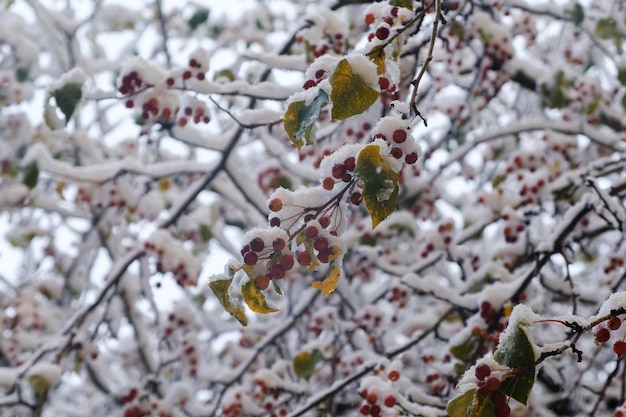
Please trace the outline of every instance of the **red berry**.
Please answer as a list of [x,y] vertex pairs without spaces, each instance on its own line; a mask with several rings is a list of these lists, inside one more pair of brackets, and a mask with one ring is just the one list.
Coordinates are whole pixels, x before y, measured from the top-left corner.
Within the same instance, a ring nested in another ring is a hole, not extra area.
[[312,260],[310,254],[307,252],[299,252],[297,256],[297,260],[300,265],[305,266],[309,266]]
[[318,237],[314,240],[313,244],[314,248],[319,251],[323,251],[327,249],[329,245],[329,244],[327,239],[323,237]]
[[281,223],[281,220],[277,217],[272,217],[269,222],[270,226],[273,227],[279,227]]
[[361,200],[362,196],[360,192],[356,191],[350,195],[350,202],[355,205],[359,205],[361,202]]
[[378,400],[378,398],[376,394],[375,393],[371,393],[367,395],[366,401],[371,404],[376,404],[376,403]]
[[332,169],[332,174],[334,178],[341,179],[345,172],[345,168],[344,166],[339,164],[335,164]]
[[269,277],[273,279],[280,279],[284,278],[286,271],[284,266],[280,264],[276,264],[272,266],[268,272]]
[[613,345],[613,350],[618,356],[626,355],[626,342],[625,342],[621,340],[617,340]]
[[128,108],[132,108],[134,107],[134,103],[133,100],[128,100],[125,102],[125,106]]
[[367,25],[369,25],[373,24],[375,20],[375,16],[371,13],[367,13],[369,14],[366,14],[364,20]]
[[317,70],[315,74],[316,79],[320,79],[325,75],[326,71],[322,69],[318,70]]
[[613,331],[619,329],[621,325],[622,321],[620,318],[616,317],[611,317],[611,318],[607,323],[607,327],[611,330]]
[[241,250],[241,254],[242,256],[246,254],[246,253],[250,251],[250,246],[248,245],[244,245],[242,249]]
[[199,65],[196,59],[192,58],[189,61],[189,67],[194,68],[197,66],[199,67]]
[[304,233],[305,236],[310,239],[314,239],[319,234],[318,228],[312,225],[305,228]]
[[356,162],[354,157],[348,157],[344,162],[344,166],[347,172],[348,171],[354,171],[354,170],[356,166]]
[[330,224],[330,218],[326,216],[322,216],[324,217],[320,217],[319,222],[322,227],[323,228],[327,228]]
[[272,241],[272,246],[274,250],[279,251],[280,251],[285,247],[286,243],[284,239],[279,237],[279,238],[274,239],[273,243]]
[[384,77],[379,77],[378,84],[380,86],[381,90],[387,90],[389,87],[390,86],[390,82],[388,78]]
[[244,256],[244,263],[247,265],[251,266],[256,265],[256,264],[258,260],[258,255],[254,252],[247,252]]
[[391,395],[390,395],[386,397],[385,396],[384,402],[385,406],[390,408],[395,406],[397,401],[395,397]]
[[190,79],[192,75],[191,71],[187,70],[183,72],[183,79],[186,80]]
[[365,415],[369,415],[370,413],[370,406],[367,404],[363,404],[360,408],[359,410],[360,414]]
[[396,6],[392,7],[390,14],[394,17],[397,17],[398,15],[398,7],[394,7]]
[[497,391],[500,386],[500,380],[496,377],[489,377],[486,381],[486,385],[487,389],[491,392]]
[[398,143],[402,143],[406,141],[407,137],[407,133],[405,129],[396,129],[393,133],[392,137],[394,142]]
[[175,82],[174,78],[170,77],[168,79],[167,77],[166,83],[168,86],[172,86],[176,83]]
[[332,252],[330,249],[326,249],[319,252],[317,256],[318,260],[322,263],[328,263],[330,260],[331,255],[332,257]]
[[599,327],[594,333],[594,343],[599,344],[607,342],[610,338],[610,333],[608,329],[604,327]]
[[418,158],[418,156],[416,152],[414,152],[407,154],[405,157],[405,162],[410,165],[411,165],[417,162]]
[[380,27],[376,30],[375,35],[378,39],[383,40],[387,39],[387,36],[388,38],[390,32],[388,28],[384,26]]
[[399,372],[394,370],[395,371],[390,371],[387,376],[389,380],[394,381],[398,380],[400,377],[400,376]]
[[322,186],[324,189],[329,191],[333,189],[335,184],[335,181],[330,177],[325,177],[322,181]]
[[260,275],[255,278],[254,282],[257,287],[261,290],[265,290],[269,287],[270,279],[268,276],[264,275]]
[[475,374],[476,378],[482,381],[486,378],[491,374],[491,370],[489,366],[489,365],[483,363],[478,365],[477,365],[475,369]]
[[390,152],[393,157],[397,159],[399,159],[403,156],[403,152],[401,148],[397,147],[393,147]]
[[292,269],[294,265],[294,260],[293,255],[290,254],[286,254],[281,257],[280,262],[280,263],[287,271]]
[[249,244],[251,250],[256,252],[260,252],[264,249],[265,245],[263,240],[259,237],[252,239]]
[[303,88],[305,89],[309,89],[315,87],[317,85],[315,81],[313,80],[308,80],[304,83]]
[[202,81],[205,79],[205,74],[203,73],[200,73],[196,74],[196,76],[197,80]]
[[510,415],[510,407],[505,403],[506,404],[501,404],[496,406],[494,412],[495,410],[495,416],[498,417],[509,417]]
[[283,204],[282,200],[278,198],[273,198],[269,203],[269,209],[273,212],[281,211]]
[[490,398],[494,406],[497,406],[502,404],[506,404],[507,400],[506,396],[500,391],[495,391],[491,393]]

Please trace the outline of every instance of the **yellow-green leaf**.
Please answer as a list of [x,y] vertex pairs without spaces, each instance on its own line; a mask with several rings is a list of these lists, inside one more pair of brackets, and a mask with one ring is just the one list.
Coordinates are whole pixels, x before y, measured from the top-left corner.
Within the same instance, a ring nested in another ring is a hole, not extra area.
[[449,416],[450,417],[495,417],[495,410],[493,404],[487,395],[477,393],[476,389],[471,389],[452,399],[448,404],[446,410]]
[[502,182],[504,182],[507,177],[505,174],[499,174],[501,175],[496,175],[492,180],[492,186],[494,189],[498,187]]
[[372,219],[372,228],[374,228],[382,221],[386,218],[396,209],[399,189],[398,185],[399,173],[380,155],[380,147],[376,145],[368,145],[359,152],[355,172],[356,178],[363,186],[362,193],[362,197],[366,207]]
[[325,296],[327,296],[334,291],[341,276],[341,270],[337,267],[332,267],[329,273],[323,281],[316,281],[312,282],[312,286],[320,291]]
[[533,346],[525,329],[518,325],[508,335],[505,339],[501,341],[493,358],[499,363],[512,369],[514,373],[513,376],[502,381],[500,389],[503,393],[510,396],[525,405],[534,384],[535,374],[535,354]]
[[393,6],[397,6],[406,8],[410,10],[413,10],[413,1],[411,0],[389,0],[389,4]]
[[333,120],[344,120],[352,116],[362,113],[366,110],[377,100],[379,93],[367,84],[360,75],[354,72],[352,67],[347,59],[342,59],[337,65],[329,81],[332,88],[331,94],[332,108],[332,113],[331,115]]
[[303,378],[308,381],[315,371],[315,367],[319,361],[323,358],[322,353],[318,349],[314,349],[311,353],[304,351],[300,352],[294,357],[292,365],[295,373],[299,378]]
[[224,309],[236,319],[245,327],[247,324],[247,319],[243,307],[240,303],[234,301],[228,292],[230,286],[232,282],[232,278],[228,279],[218,279],[210,282],[209,285],[211,289]]
[[264,295],[253,282],[250,280],[242,286],[242,297],[244,301],[253,312],[261,314],[266,314],[278,311],[277,309],[268,304],[266,299]]
[[326,92],[320,89],[318,94],[312,102],[307,105],[305,101],[297,101],[290,103],[283,117],[283,126],[291,142],[299,149],[304,145],[314,143],[315,137],[315,123],[320,116],[322,107],[328,103],[328,96]]

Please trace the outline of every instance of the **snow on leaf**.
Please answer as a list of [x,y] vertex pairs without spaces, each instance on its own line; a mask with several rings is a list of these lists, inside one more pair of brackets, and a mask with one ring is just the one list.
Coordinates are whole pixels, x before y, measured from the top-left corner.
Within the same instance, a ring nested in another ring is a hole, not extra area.
[[303,351],[298,353],[294,358],[292,364],[295,374],[300,378],[302,378],[308,381],[315,371],[315,368],[318,362],[323,358],[322,353],[317,349],[315,349],[311,352]]
[[230,285],[232,282],[232,278],[227,279],[220,279],[214,280],[209,283],[209,286],[218,299],[223,308],[244,326],[247,326],[247,319],[242,305],[234,301],[230,296],[228,292]]
[[535,377],[535,354],[533,346],[526,331],[519,325],[515,325],[514,329],[507,331],[503,340],[501,340],[494,357],[497,362],[514,370],[514,376],[503,380],[501,384],[501,391],[525,405],[533,386]]
[[377,99],[379,95],[378,92],[368,85],[359,74],[355,72],[347,59],[343,59],[337,65],[332,75],[329,80],[332,88],[331,95],[331,100],[333,104],[331,116],[333,120],[344,120],[352,116],[362,113],[370,107]]
[[311,144],[315,141],[314,132],[315,123],[319,117],[321,112],[321,108],[328,103],[328,94],[323,90],[319,90],[318,94],[309,105],[304,101],[296,101],[291,103],[288,107],[283,118],[283,124],[291,142],[299,149],[306,144]]
[[380,147],[376,145],[368,145],[359,153],[355,171],[356,177],[363,185],[362,196],[366,207],[372,219],[372,228],[374,228],[382,221],[390,215],[396,208],[399,190],[398,183],[399,175],[383,157],[380,153]]
[[36,393],[42,394],[46,392],[59,381],[61,374],[61,369],[56,365],[48,363],[37,363],[28,371],[27,378],[28,381]]
[[269,304],[267,302],[264,295],[255,284],[251,281],[247,281],[242,287],[242,297],[244,301],[253,312],[261,314],[266,314],[279,311]]
[[57,105],[65,117],[65,124],[67,125],[75,110],[78,103],[82,96],[82,85],[75,83],[68,83],[57,89],[52,92],[52,97],[54,97]]
[[311,283],[312,286],[320,291],[325,296],[327,296],[334,291],[341,276],[341,270],[337,267],[333,267],[329,273],[323,281],[315,281]]

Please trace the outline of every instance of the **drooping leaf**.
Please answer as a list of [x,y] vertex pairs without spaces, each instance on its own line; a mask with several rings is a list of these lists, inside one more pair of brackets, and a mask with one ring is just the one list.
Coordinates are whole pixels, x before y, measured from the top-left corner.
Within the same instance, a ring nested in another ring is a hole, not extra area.
[[327,296],[334,291],[341,276],[341,270],[337,267],[332,267],[329,273],[323,281],[314,281],[310,284],[317,289],[325,296]]
[[254,283],[253,281],[249,280],[242,287],[242,297],[244,301],[253,312],[261,314],[266,314],[278,311],[278,310],[269,304],[267,302],[264,295]]
[[205,8],[201,8],[194,13],[187,21],[189,28],[192,32],[200,25],[208,20],[209,14],[209,10]]
[[288,107],[283,118],[283,123],[285,130],[288,135],[291,142],[299,149],[304,145],[314,143],[315,138],[314,133],[315,123],[319,117],[321,112],[321,108],[328,103],[328,96],[326,92],[320,89],[318,94],[312,102],[307,105],[305,101],[300,101],[292,102]]
[[370,60],[376,65],[378,75],[384,74],[386,69],[386,56],[384,50],[381,46],[372,51],[369,55]]
[[303,351],[298,353],[294,358],[292,364],[295,374],[300,378],[302,378],[308,381],[313,374],[314,374],[316,365],[323,357],[322,353],[317,349],[315,349],[311,352]]
[[514,370],[513,376],[502,381],[500,390],[505,394],[510,396],[521,403],[526,404],[529,395],[534,384],[535,374],[535,353],[531,342],[525,330],[520,326],[516,326],[513,330],[500,344],[493,358],[499,363]]
[[500,174],[501,175],[496,175],[492,180],[492,186],[494,189],[498,187],[501,183],[505,181],[506,177],[506,175]]
[[343,59],[337,65],[329,80],[332,88],[331,95],[331,100],[333,105],[331,114],[332,120],[344,120],[352,116],[362,113],[370,107],[377,99],[379,95],[378,92],[368,85],[359,74],[354,72],[352,67],[347,59]]
[[39,170],[37,161],[34,161],[24,166],[23,171],[23,178],[22,183],[31,189],[35,188],[38,182]]
[[389,4],[393,6],[403,7],[409,9],[409,10],[413,10],[413,1],[411,0],[389,0]]
[[619,35],[620,33],[615,20],[612,18],[604,18],[597,21],[595,32],[596,36],[602,39],[611,39]]
[[212,281],[208,284],[218,299],[223,308],[244,326],[247,326],[247,319],[242,305],[231,298],[228,292],[230,286],[232,282],[232,278],[225,278]]
[[358,155],[355,172],[357,180],[363,184],[362,197],[366,207],[372,219],[372,228],[374,228],[382,221],[386,218],[396,209],[399,189],[398,183],[399,175],[385,159],[380,155],[380,147],[376,145],[368,145],[361,150]]
[[75,110],[78,103],[82,96],[82,85],[75,83],[67,83],[60,88],[52,92],[52,97],[54,97],[57,105],[65,117],[66,126]]

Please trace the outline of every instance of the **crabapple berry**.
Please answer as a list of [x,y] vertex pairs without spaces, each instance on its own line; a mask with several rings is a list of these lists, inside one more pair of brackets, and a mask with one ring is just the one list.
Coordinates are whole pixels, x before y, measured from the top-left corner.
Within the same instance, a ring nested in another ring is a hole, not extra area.
[[285,247],[286,243],[284,239],[279,237],[278,236],[272,243],[273,250],[280,251]]
[[312,225],[305,228],[304,233],[305,236],[310,239],[314,239],[318,235],[319,231],[318,230],[315,226]]
[[384,402],[385,406],[390,408],[395,406],[397,401],[395,397],[391,395],[390,395],[386,397],[385,396]]
[[283,204],[282,200],[278,198],[273,198],[269,203],[269,209],[273,212],[277,212],[281,210],[283,205]]
[[620,318],[616,317],[610,317],[612,318],[608,320],[607,325],[608,328],[613,331],[619,329],[621,325],[622,322]]
[[387,27],[383,26],[381,27],[380,27],[376,30],[375,35],[379,40],[383,40],[387,39],[390,33],[389,29]]
[[393,133],[392,137],[394,142],[397,143],[401,143],[405,142],[407,138],[407,134],[406,130],[402,129],[396,129]]
[[260,275],[255,278],[254,282],[258,289],[264,290],[268,288],[269,287],[270,279],[268,276],[264,275]]
[[477,365],[475,369],[475,377],[481,381],[485,380],[491,374],[491,370],[488,364],[483,363],[478,365]]
[[604,327],[599,327],[594,333],[594,341],[597,345],[598,344],[604,343],[608,341],[610,337],[610,333],[608,329]]
[[254,252],[250,252],[252,251],[248,252],[244,255],[244,263],[247,265],[252,266],[256,264],[258,260],[258,255]]
[[299,252],[297,256],[297,260],[300,265],[305,266],[309,266],[312,260],[310,254],[307,252]]
[[261,252],[263,249],[265,245],[263,240],[259,237],[252,239],[249,244],[251,250],[255,252]]
[[617,340],[613,345],[613,350],[617,355],[621,356],[626,355],[626,342],[625,342],[621,340]]

